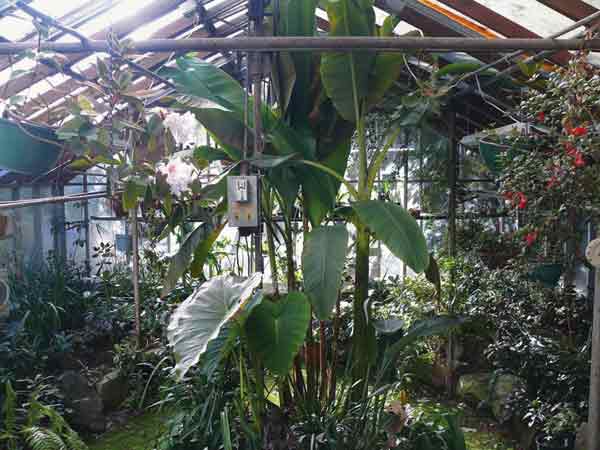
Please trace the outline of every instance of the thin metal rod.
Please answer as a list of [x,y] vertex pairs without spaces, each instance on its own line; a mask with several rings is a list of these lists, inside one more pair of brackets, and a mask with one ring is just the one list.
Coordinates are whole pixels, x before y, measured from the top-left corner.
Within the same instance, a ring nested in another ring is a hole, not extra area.
[[37,206],[49,204],[54,204],[74,202],[107,197],[108,193],[105,191],[86,194],[80,194],[65,196],[57,196],[38,199],[32,199],[4,202],[0,202],[0,210],[5,210],[14,209],[33,206]]
[[[434,37],[407,38],[399,37],[272,37],[259,37],[209,38],[174,39],[152,39],[133,42],[126,52],[136,54],[149,52],[198,51],[246,51],[261,52],[284,51],[326,51],[330,52],[351,51],[402,51],[406,50],[487,52],[494,51],[529,50],[537,51],[550,50],[554,51],[587,49],[592,50],[600,50],[600,39],[568,39],[520,38],[496,39],[453,37],[438,38]],[[79,53],[110,52],[110,46],[107,40],[90,40],[85,46],[79,42],[44,42],[39,45],[39,50],[63,53]],[[16,54],[24,51],[38,48],[38,42],[0,43],[0,55]]]

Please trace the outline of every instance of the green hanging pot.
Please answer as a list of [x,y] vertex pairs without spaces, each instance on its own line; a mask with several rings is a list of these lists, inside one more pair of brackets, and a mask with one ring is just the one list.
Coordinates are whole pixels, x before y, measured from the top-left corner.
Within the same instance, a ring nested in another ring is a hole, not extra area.
[[539,264],[530,272],[528,276],[531,280],[540,282],[544,285],[551,288],[556,287],[563,273],[564,269],[563,265],[559,263],[547,263],[545,264]]
[[487,141],[480,141],[479,146],[479,150],[485,165],[490,171],[494,175],[499,175],[502,171],[503,167],[502,163],[500,159],[500,155],[505,152],[509,152],[510,147],[506,145],[495,143]]
[[28,175],[37,175],[46,172],[54,167],[61,154],[61,147],[36,139],[38,137],[50,141],[59,142],[53,129],[41,126],[23,123],[21,127],[13,121],[0,119],[0,168],[12,172]]

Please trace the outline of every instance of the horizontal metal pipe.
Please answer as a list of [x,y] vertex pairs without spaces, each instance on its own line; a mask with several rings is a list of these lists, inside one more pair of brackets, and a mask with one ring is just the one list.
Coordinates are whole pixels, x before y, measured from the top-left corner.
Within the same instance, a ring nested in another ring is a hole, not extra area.
[[66,196],[50,197],[19,200],[4,202],[0,202],[0,210],[7,210],[28,207],[71,202],[77,202],[91,199],[95,199],[108,197],[108,192],[96,192],[98,193],[80,194]]
[[[434,51],[458,51],[479,52],[525,50],[539,51],[550,50],[554,51],[587,49],[600,51],[600,39],[493,39],[456,37],[440,38],[425,37],[415,38],[393,37],[389,38],[371,37],[235,37],[231,38],[154,39],[144,40],[132,44],[127,53],[187,51],[250,51],[259,52],[282,51],[393,51],[419,50]],[[42,42],[39,46],[41,50],[62,53],[78,53],[109,52],[109,43],[103,39],[84,42]],[[0,54],[8,55],[38,48],[38,42],[0,43]]]

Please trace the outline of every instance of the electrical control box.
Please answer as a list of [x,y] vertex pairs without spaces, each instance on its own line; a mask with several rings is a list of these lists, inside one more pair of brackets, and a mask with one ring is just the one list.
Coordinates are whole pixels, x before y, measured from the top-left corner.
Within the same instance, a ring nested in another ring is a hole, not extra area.
[[229,225],[234,227],[243,228],[255,228],[259,226],[259,181],[258,176],[253,175],[251,176],[230,176],[227,178],[228,198],[228,209]]

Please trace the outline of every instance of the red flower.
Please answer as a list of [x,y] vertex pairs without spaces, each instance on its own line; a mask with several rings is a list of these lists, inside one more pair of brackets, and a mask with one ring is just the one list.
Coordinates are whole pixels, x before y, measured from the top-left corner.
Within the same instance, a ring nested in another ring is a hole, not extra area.
[[587,127],[581,126],[580,126],[570,130],[570,135],[578,137],[586,135],[588,132],[588,131]]
[[503,193],[503,198],[504,196],[505,200],[511,201],[513,199],[514,195],[514,193],[510,191],[508,191]]
[[547,191],[559,183],[558,179],[554,174],[548,181],[546,185],[546,186]]
[[575,157],[578,152],[576,148],[572,143],[568,142],[566,142],[565,145],[566,152],[568,156]]
[[527,247],[531,247],[535,242],[536,241],[538,236],[538,232],[534,230],[535,231],[530,232],[525,235],[524,239],[526,242]]
[[539,122],[544,122],[545,120],[545,112],[542,111],[537,114],[537,118]]
[[579,167],[577,168],[584,167],[586,164],[586,162],[584,158],[582,153],[578,151],[576,154],[574,162],[575,167]]
[[525,208],[527,205],[527,198],[523,192],[517,192],[516,194],[518,201],[518,205],[517,205],[519,209],[525,209]]

